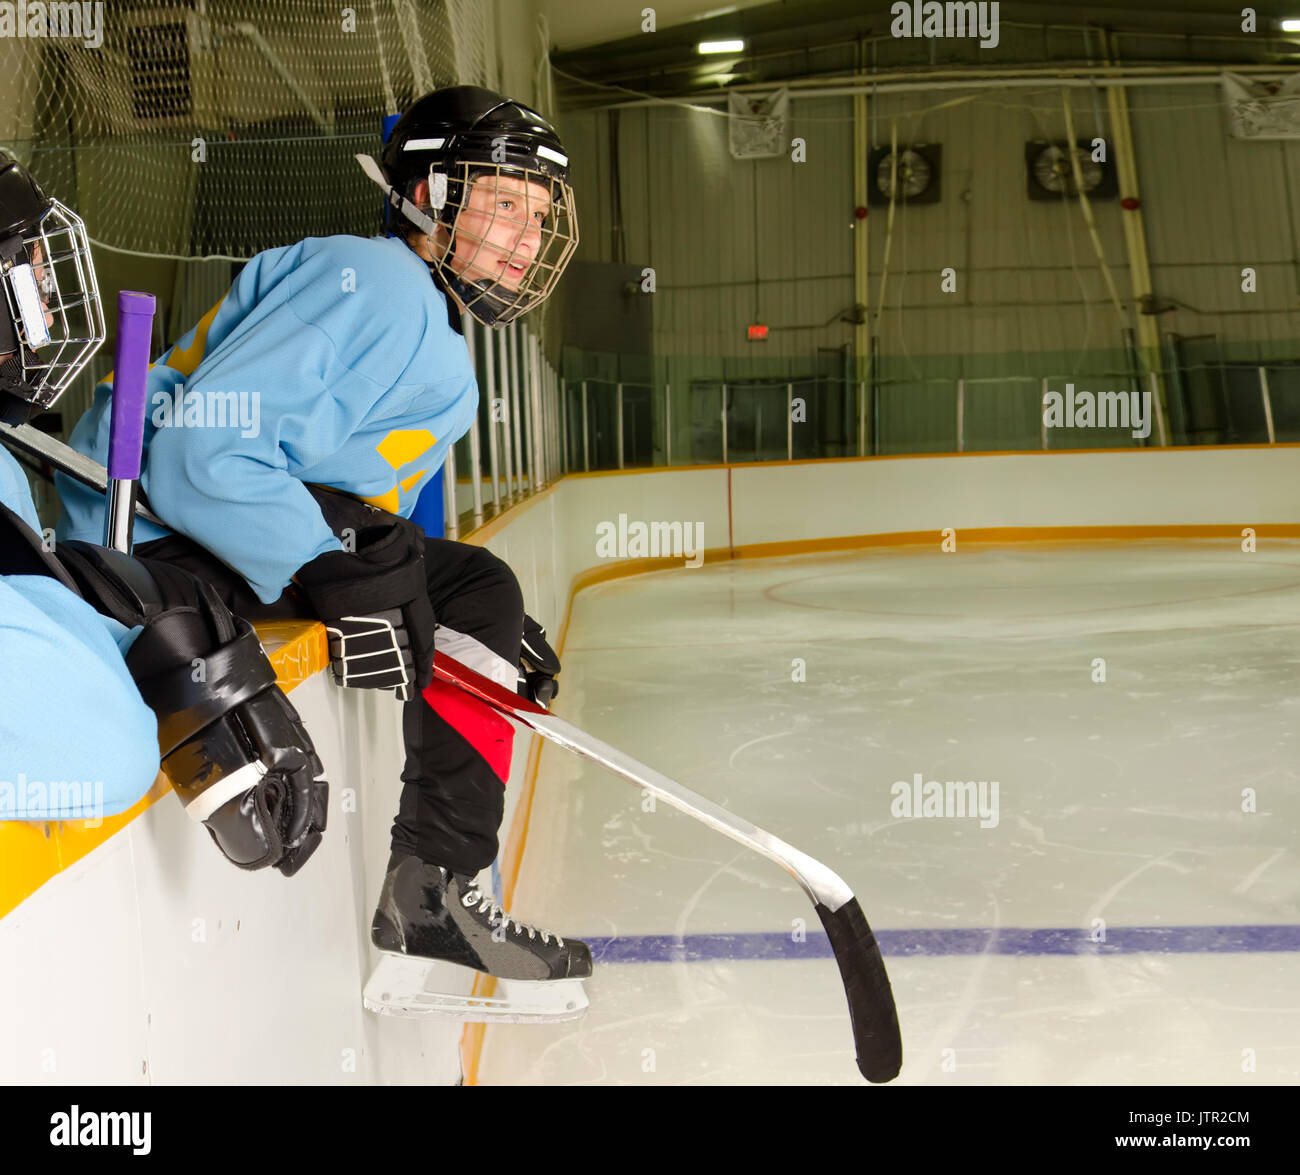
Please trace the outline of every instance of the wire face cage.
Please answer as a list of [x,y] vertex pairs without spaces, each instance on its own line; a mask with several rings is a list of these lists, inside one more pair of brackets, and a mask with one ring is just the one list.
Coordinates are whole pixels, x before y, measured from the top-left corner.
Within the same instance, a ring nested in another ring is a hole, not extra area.
[[[443,222],[455,222],[437,265],[445,280],[452,284],[470,314],[489,325],[502,325],[513,321],[548,298],[577,248],[579,238],[572,185],[534,170],[462,162],[449,187],[458,195],[444,211]],[[431,174],[430,189],[435,191],[446,183],[446,175]]]
[[3,272],[5,297],[18,334],[18,353],[24,386],[33,391],[32,402],[45,409],[53,404],[103,343],[106,333],[102,302],[83,221],[57,200],[51,200],[49,209],[34,226],[21,235],[28,263],[13,263]]

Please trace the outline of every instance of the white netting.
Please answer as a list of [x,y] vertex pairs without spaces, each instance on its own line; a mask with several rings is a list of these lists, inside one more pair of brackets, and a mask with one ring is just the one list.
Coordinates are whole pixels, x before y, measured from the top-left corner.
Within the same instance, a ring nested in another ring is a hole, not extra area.
[[50,36],[0,40],[0,142],[28,164],[48,191],[81,213],[96,240],[117,249],[155,255],[243,257],[311,235],[374,231],[380,217],[375,191],[351,159],[357,151],[379,152],[382,117],[431,89],[455,83],[492,84],[496,65],[490,32],[491,7],[476,0],[353,0],[351,7],[321,0],[194,0],[190,3],[132,3],[114,0],[103,5],[102,45],[88,48],[83,39]]

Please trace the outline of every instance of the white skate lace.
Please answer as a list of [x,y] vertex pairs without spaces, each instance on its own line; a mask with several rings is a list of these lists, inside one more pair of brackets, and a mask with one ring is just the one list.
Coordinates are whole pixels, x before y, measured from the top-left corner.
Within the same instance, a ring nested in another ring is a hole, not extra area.
[[539,934],[543,943],[549,945],[552,936],[559,947],[564,947],[564,940],[557,934],[522,923],[508,914],[489,897],[483,895],[476,881],[468,884],[465,892],[461,898],[462,905],[467,909],[477,904],[479,913],[488,912],[488,921],[491,926],[503,925],[507,930],[513,925],[515,933],[521,935],[526,931],[530,940],[534,940]]

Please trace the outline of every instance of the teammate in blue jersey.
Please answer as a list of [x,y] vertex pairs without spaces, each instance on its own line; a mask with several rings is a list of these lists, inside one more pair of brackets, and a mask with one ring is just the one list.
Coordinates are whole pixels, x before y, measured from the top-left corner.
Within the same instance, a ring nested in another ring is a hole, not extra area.
[[[326,786],[310,740],[281,691],[250,626],[232,616],[211,590],[184,571],[79,541],[51,545],[44,538],[23,470],[6,449],[0,452],[0,820],[97,819],[127,810],[150,788],[162,763],[191,816],[204,823],[226,856],[245,869],[276,865],[285,875],[295,872],[314,851],[325,823]],[[84,224],[59,202],[47,198],[24,168],[0,153],[0,423],[18,427],[54,403],[105,339],[103,313]],[[193,673],[198,658],[207,672]]]
[[[419,987],[421,962],[447,961],[518,983],[499,1010],[545,1018],[558,1002],[571,1012],[573,986],[591,973],[589,949],[517,922],[480,891],[474,878],[496,857],[511,750],[510,726],[431,677],[434,645],[500,683],[549,697],[559,664],[537,625],[526,621],[519,585],[507,565],[482,548],[424,536],[409,520],[416,498],[477,413],[478,389],[459,318],[467,311],[488,326],[507,323],[546,300],[576,247],[577,233],[567,156],[555,129],[536,111],[486,89],[465,86],[439,90],[417,101],[392,130],[380,164],[357,157],[389,202],[386,236],[317,238],[257,255],[244,267],[223,299],[159,361],[150,374],[142,487],[170,534],[142,527],[140,552],[190,570],[217,588],[234,611],[247,616],[315,616],[326,622],[334,677],[343,685],[395,689],[404,700],[405,767],[391,855],[372,927],[373,942]],[[89,538],[103,526],[103,501],[64,480],[65,534]],[[107,386],[71,438],[79,450],[102,461],[108,448]],[[465,1012],[453,999],[416,995],[395,982],[382,985],[384,1009]]]
[[[99,613],[55,578],[40,573],[0,575],[0,819],[29,820],[98,819],[124,811],[144,795],[158,774],[159,760],[155,717],[140,697],[123,660],[136,634]],[[7,450],[0,449],[0,504],[18,518],[39,542],[40,527],[23,470]],[[51,705],[59,707],[52,720]]]
[[[149,375],[141,488],[173,531],[192,536],[245,579],[264,604],[277,600],[297,570],[325,552],[342,550],[305,483],[335,487],[408,517],[423,484],[441,463],[449,444],[469,428],[478,399],[465,342],[449,324],[447,311],[421,260],[399,240],[336,236],[262,253],[250,260],[219,304],[157,362]],[[101,532],[102,497],[66,480],[59,483],[66,513],[60,536],[90,539]],[[73,446],[103,462],[107,453],[111,383],[104,383],[72,436]],[[139,544],[163,537],[168,532],[142,521],[136,529]]]

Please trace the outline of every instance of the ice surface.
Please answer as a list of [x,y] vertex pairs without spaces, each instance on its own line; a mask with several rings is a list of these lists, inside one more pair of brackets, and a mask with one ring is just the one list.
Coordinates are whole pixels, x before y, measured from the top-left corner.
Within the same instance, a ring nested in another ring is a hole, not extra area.
[[[1300,543],[1272,541],[1247,554],[1234,541],[1200,541],[886,550],[713,565],[606,583],[576,598],[555,712],[823,861],[849,882],[884,947],[905,1038],[902,1083],[1294,1083],[1300,1080],[1300,789],[1296,780],[1300,668]],[[575,1024],[488,1029],[478,1078],[485,1083],[859,1083],[841,984],[810,903],[782,870],[663,805],[648,813],[638,790],[550,745],[544,749],[515,914],[590,942],[599,951],[587,1018]],[[997,781],[997,818],[896,816],[893,784],[934,781]]]

